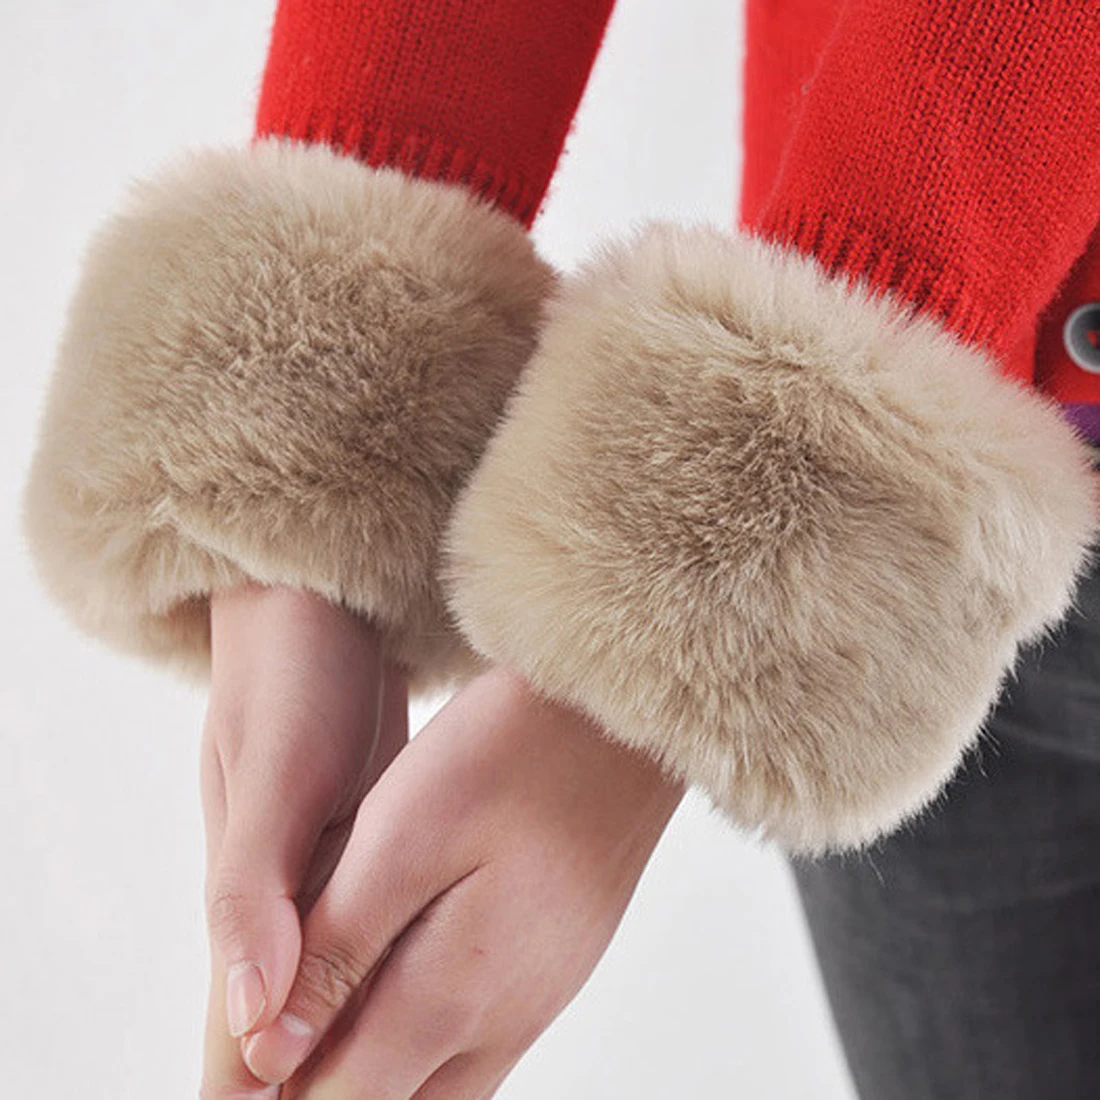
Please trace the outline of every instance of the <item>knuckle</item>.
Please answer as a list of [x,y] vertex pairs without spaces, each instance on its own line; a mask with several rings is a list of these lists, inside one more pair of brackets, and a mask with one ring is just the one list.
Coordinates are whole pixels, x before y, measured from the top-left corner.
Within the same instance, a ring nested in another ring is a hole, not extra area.
[[246,899],[243,893],[229,888],[217,888],[209,894],[206,907],[208,928],[212,937],[218,942],[224,944],[235,944],[240,942],[244,935],[247,924],[246,911]]
[[477,1031],[477,1014],[463,997],[450,996],[423,1002],[416,1016],[414,1042],[419,1049],[426,1053],[455,1052],[465,1048],[475,1038]]
[[326,944],[323,948],[303,950],[298,971],[299,997],[311,1008],[326,1013],[338,1012],[356,992],[367,974],[367,968],[359,959],[356,953],[347,950],[336,944]]
[[391,977],[400,990],[398,1015],[403,1020],[409,1044],[420,1056],[426,1058],[455,1054],[472,1047],[480,1040],[485,1015],[482,1004],[486,991],[480,984],[461,981],[443,984],[439,980],[440,969],[435,966],[418,965],[414,970],[399,970]]

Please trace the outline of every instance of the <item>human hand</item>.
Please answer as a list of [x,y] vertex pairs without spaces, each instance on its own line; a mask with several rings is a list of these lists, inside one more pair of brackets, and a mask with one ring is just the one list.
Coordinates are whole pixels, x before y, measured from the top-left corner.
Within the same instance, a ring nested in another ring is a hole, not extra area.
[[[282,1100],[478,1100],[491,1095],[522,1054],[578,991],[611,940],[646,862],[682,794],[682,786],[664,776],[652,762],[603,737],[587,718],[536,697],[517,675],[495,668],[462,689],[405,749],[364,799],[345,853],[305,924],[300,969],[280,1020],[245,1040],[244,1057],[259,1079],[284,1084]],[[322,1036],[325,1044],[293,1078]]]
[[207,842],[207,906],[211,945],[212,977],[207,1019],[202,1096],[208,1100],[274,1095],[250,1074],[242,1061],[238,1037],[275,1020],[297,971],[301,941],[300,920],[328,880],[344,846],[361,799],[407,740],[407,694],[402,674],[382,658],[378,636],[367,621],[311,593],[289,588],[248,585],[213,594],[211,610],[213,672],[202,746],[202,790]]

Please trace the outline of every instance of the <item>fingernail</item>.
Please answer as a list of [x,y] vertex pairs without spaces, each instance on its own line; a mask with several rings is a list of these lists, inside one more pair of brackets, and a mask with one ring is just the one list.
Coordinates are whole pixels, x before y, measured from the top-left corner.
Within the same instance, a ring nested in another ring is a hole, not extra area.
[[229,1029],[232,1036],[241,1037],[252,1028],[263,1012],[266,1001],[266,992],[262,972],[254,962],[242,962],[230,968],[227,975],[227,1010]]
[[[278,1100],[279,1086],[269,1086],[261,1089],[235,1092],[227,1094],[219,1093],[223,1100]],[[200,1088],[199,1100],[210,1100],[210,1094]]]
[[273,1083],[281,1083],[289,1079],[308,1054],[312,1047],[314,1034],[312,1027],[303,1019],[285,1012],[268,1028],[246,1040],[242,1053],[246,1064],[252,1073],[261,1080]]

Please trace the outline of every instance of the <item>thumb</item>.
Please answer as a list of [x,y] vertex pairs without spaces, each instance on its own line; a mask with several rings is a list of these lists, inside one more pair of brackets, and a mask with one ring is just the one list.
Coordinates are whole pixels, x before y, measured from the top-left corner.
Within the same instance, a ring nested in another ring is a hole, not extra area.
[[231,1035],[238,1038],[276,1018],[292,984],[301,949],[301,924],[298,903],[324,831],[353,803],[378,730],[382,663],[375,632],[357,618],[307,592],[256,586],[224,593],[212,611],[213,679],[205,733],[208,745],[203,809],[211,830],[206,899],[212,954],[225,973],[225,1022]]
[[245,825],[229,825],[220,859],[207,885],[207,919],[212,949],[226,977],[225,993],[226,1021],[230,1034],[238,1038],[275,1016],[289,991],[301,949],[300,920],[294,897],[296,880],[301,876],[304,860],[296,851],[298,838],[262,835],[256,822]]
[[[335,792],[328,767],[318,767],[313,738],[294,736],[283,738],[242,738],[252,751],[245,751],[225,774],[225,818],[213,857],[206,891],[207,919],[212,948],[226,973],[225,1000],[229,1033],[237,1038],[274,1021],[284,1004],[298,967],[301,948],[301,920],[297,900],[305,886],[327,827],[333,822]],[[377,709],[379,692],[376,685],[373,693]],[[380,717],[376,708],[374,720],[376,728]]]

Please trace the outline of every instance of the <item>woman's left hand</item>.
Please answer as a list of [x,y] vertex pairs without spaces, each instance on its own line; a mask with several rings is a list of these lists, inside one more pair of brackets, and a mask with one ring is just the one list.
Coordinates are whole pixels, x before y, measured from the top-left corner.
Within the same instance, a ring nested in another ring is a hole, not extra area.
[[259,1100],[275,1091],[261,1087],[241,1060],[239,1037],[273,1022],[282,1008],[298,968],[302,917],[322,889],[339,858],[364,795],[407,741],[407,696],[404,674],[383,656],[380,635],[368,621],[308,591],[250,583],[215,593],[211,599],[212,680],[202,745],[202,793],[207,842],[207,900],[212,970],[204,1055],[202,1100]]
[[609,943],[650,854],[681,797],[682,786],[664,776],[656,765],[609,740],[578,713],[537,698],[519,677],[498,668],[467,684],[402,752],[363,801],[343,858],[306,922],[300,967],[282,1017],[244,1041],[243,1053],[253,1072],[264,1081],[283,1082],[282,1100],[481,1100],[492,1095],[517,1060],[579,990]]

